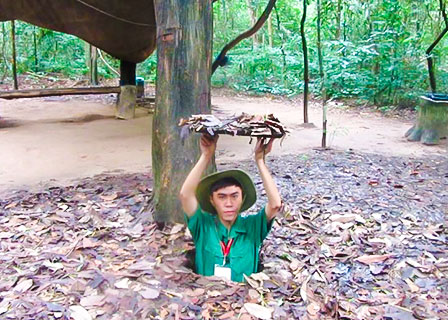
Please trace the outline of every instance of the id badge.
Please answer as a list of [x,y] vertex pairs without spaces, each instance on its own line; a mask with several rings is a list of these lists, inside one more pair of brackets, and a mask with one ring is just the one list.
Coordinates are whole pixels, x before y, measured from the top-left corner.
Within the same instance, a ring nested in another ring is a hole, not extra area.
[[214,271],[214,276],[220,277],[226,280],[231,281],[231,269],[227,267],[223,267],[218,265],[219,264],[215,264]]

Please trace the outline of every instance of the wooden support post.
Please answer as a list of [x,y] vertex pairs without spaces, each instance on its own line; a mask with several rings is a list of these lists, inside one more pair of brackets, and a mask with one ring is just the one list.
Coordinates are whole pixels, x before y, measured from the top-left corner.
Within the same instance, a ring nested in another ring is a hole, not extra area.
[[120,81],[120,85],[136,85],[136,63],[131,62],[123,60],[121,60],[120,63],[120,72],[121,76]]
[[131,62],[122,60],[120,62],[120,71],[121,77],[120,79],[121,93],[118,98],[116,112],[116,118],[121,119],[127,120],[135,118],[136,96],[136,63]]
[[[212,0],[154,0],[155,6],[157,29],[157,48],[158,60],[156,106],[153,124],[152,153],[153,157],[154,193],[154,219],[159,222],[174,221],[183,222],[183,215],[178,195],[181,186],[187,175],[199,157],[198,135],[193,134],[182,143],[180,136],[180,129],[177,125],[180,118],[187,118],[193,114],[204,113],[210,113],[211,100],[210,93],[212,38]],[[213,164],[209,170],[214,170]]]
[[12,20],[11,23],[11,30],[12,50],[12,68],[13,72],[14,88],[16,90],[18,90],[18,86],[17,69],[16,46],[15,27],[15,20]]

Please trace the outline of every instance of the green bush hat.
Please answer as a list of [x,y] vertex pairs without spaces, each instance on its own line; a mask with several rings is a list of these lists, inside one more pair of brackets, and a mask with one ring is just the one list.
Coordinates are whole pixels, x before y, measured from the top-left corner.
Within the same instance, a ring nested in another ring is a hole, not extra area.
[[256,190],[253,182],[249,175],[245,172],[237,169],[233,169],[214,173],[207,176],[202,179],[199,184],[196,190],[196,196],[201,208],[205,211],[211,213],[215,214],[217,213],[210,201],[211,191],[211,187],[215,182],[224,178],[230,177],[235,179],[241,184],[243,193],[243,202],[241,207],[240,212],[242,212],[250,208],[256,201]]

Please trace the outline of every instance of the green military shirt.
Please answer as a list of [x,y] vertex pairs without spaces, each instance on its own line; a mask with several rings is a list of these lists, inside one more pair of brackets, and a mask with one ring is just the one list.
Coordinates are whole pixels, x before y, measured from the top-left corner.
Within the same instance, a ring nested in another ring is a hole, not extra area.
[[267,221],[265,210],[264,208],[255,215],[249,215],[245,217],[238,216],[230,230],[227,230],[225,226],[221,223],[217,216],[204,211],[199,207],[190,219],[185,215],[188,227],[192,235],[196,248],[195,264],[197,273],[206,276],[214,276],[214,268],[216,264],[222,266],[224,257],[220,244],[220,241],[227,243],[229,239],[234,239],[225,266],[231,268],[231,277],[232,281],[242,282],[244,279],[243,274],[249,275],[258,271],[259,254],[260,246],[270,231],[272,223]]

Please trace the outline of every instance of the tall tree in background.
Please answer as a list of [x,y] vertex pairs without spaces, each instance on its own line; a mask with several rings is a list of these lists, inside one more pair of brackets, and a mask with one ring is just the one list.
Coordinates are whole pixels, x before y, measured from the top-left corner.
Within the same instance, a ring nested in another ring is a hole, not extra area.
[[274,36],[272,21],[272,15],[270,15],[268,19],[268,39],[269,47],[272,48],[273,48],[274,44],[273,40]]
[[152,145],[154,186],[154,195],[153,202],[154,206],[155,220],[162,222],[167,221],[183,222],[183,215],[178,197],[178,193],[184,180],[199,156],[198,139],[197,135],[191,135],[182,143],[180,136],[180,130],[177,124],[180,118],[186,118],[194,114],[211,112],[210,82],[211,74],[212,32],[213,28],[212,19],[212,0],[154,0],[157,26],[157,53],[158,57],[157,78],[156,103],[153,125]]
[[[0,61],[4,61],[5,62],[7,61],[6,50],[6,41],[7,33],[5,25],[5,22],[1,22],[2,28],[2,38],[1,49],[0,51],[1,57]],[[7,75],[7,68],[8,70],[6,63],[0,63],[1,70],[3,70],[3,73],[0,80],[1,82]]]
[[335,14],[336,14],[336,32],[335,36],[336,40],[340,40],[341,36],[341,27],[342,13],[343,5],[342,1],[344,0],[337,0],[337,6]]
[[98,85],[99,81],[98,80],[98,55],[97,48],[89,43],[88,47],[89,55],[89,66],[90,84],[93,85]]
[[301,22],[300,26],[300,30],[302,41],[302,46],[304,61],[304,90],[303,97],[304,119],[304,123],[309,123],[308,115],[308,111],[309,89],[309,69],[308,50],[305,32],[305,24],[307,16],[307,0],[303,0],[303,10]]
[[[246,1],[248,12],[250,19],[251,25],[255,25],[255,24],[257,20],[257,12],[256,7],[253,0],[246,0]],[[260,34],[256,33],[252,36],[253,42],[253,47],[257,47],[258,46],[260,42],[259,35]]]
[[16,41],[15,22],[13,19],[11,22],[11,35],[12,55],[12,66],[14,85],[14,89],[17,90],[18,90],[17,68],[17,60],[16,45]]
[[277,28],[278,33],[281,39],[280,52],[281,50],[282,58],[282,64],[281,79],[283,84],[286,84],[286,72],[287,68],[286,53],[284,49],[285,41],[284,33],[282,32],[281,27],[280,16],[278,11],[277,6],[274,6],[276,16]]
[[322,34],[321,30],[322,22],[322,9],[321,0],[317,0],[317,18],[316,22],[317,36],[317,50],[318,54],[319,74],[321,81],[321,85],[320,90],[322,99],[323,115],[322,140],[321,145],[322,148],[326,148],[327,126],[327,106],[326,102],[327,102],[325,87],[325,77],[323,64],[322,41]]
[[445,0],[439,0],[440,15],[441,14],[442,15],[445,27],[436,39],[430,46],[427,50],[426,53],[430,83],[431,89],[433,93],[437,92],[437,86],[436,82],[432,52],[446,34],[448,31],[448,19],[446,11],[446,5],[444,1]]
[[37,43],[37,39],[36,26],[33,26],[33,47],[34,65],[34,71],[37,72],[38,70],[38,51],[37,47],[38,47]]

